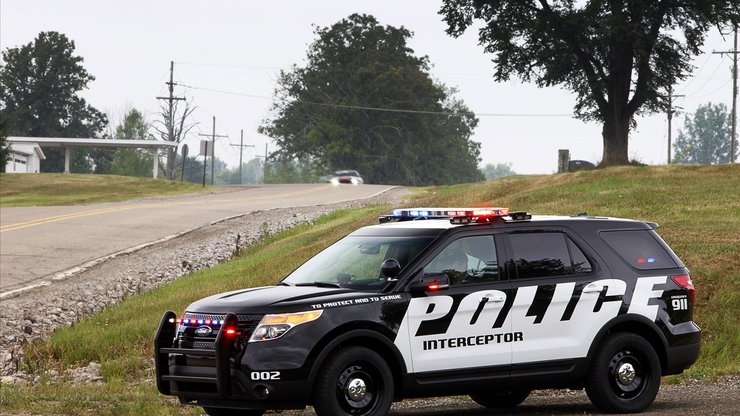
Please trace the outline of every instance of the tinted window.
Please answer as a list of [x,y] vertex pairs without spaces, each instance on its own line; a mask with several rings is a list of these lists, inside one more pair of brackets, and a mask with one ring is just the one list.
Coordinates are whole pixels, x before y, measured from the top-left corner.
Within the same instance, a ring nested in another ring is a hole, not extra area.
[[625,230],[623,231],[609,231],[600,233],[601,238],[613,249],[628,263],[637,269],[646,270],[679,267],[668,252],[664,249],[662,244],[656,239],[657,235],[651,230]]
[[548,233],[541,233],[531,233],[511,234],[509,238],[512,246],[515,272],[515,278],[521,278],[573,275],[578,274],[592,273],[592,266],[581,250],[563,233],[552,232]]
[[584,254],[575,244],[571,239],[566,236],[567,241],[571,256],[572,264],[572,274],[584,274],[591,273],[593,269],[592,266]]
[[493,236],[474,236],[461,238],[452,242],[439,253],[424,269],[424,275],[444,274],[448,276],[451,285],[473,283],[499,280],[499,269]]

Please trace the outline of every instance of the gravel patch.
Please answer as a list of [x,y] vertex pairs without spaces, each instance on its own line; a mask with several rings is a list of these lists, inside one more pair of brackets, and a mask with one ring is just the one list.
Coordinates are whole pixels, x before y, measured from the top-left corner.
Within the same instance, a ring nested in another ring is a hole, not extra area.
[[[310,223],[321,216],[339,209],[388,203],[400,204],[406,191],[402,188],[397,188],[369,199],[316,206],[253,212],[216,222],[159,243],[126,252],[99,262],[90,262],[92,266],[84,268],[60,281],[3,299],[0,311],[0,382],[4,384],[21,385],[33,382],[35,378],[22,372],[25,360],[24,346],[33,341],[46,338],[56,329],[71,326],[82,318],[96,313],[133,295],[159,287],[198,270],[211,267],[228,260],[244,248],[257,242],[266,236],[301,224]],[[83,382],[98,381],[100,365],[93,363],[72,374],[72,380]]]

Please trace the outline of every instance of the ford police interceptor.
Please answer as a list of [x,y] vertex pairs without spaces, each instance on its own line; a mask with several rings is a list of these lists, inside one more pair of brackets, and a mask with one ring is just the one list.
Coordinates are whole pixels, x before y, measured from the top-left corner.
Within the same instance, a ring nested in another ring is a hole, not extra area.
[[192,303],[182,315],[166,312],[155,335],[156,382],[160,392],[203,407],[208,415],[261,415],[266,409],[293,409],[313,405],[318,415],[385,415],[393,402],[406,398],[466,394],[483,407],[498,408],[517,406],[535,388],[584,388],[594,405],[605,412],[639,412],[651,405],[658,391],[661,376],[680,373],[698,359],[701,329],[692,321],[694,290],[689,271],[655,231],[657,223],[589,216],[535,216],[502,208],[421,208],[395,210],[378,225],[360,228],[316,255],[274,286],[245,289],[212,296]]

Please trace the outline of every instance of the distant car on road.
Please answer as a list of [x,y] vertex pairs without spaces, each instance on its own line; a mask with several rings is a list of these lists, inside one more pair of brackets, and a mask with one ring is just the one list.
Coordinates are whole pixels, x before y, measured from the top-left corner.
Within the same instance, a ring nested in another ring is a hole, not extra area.
[[355,170],[340,170],[335,172],[331,180],[332,184],[352,184],[356,185],[365,183],[360,174]]
[[588,170],[595,169],[596,166],[592,163],[588,161],[582,160],[572,160],[570,161],[569,162],[569,172],[573,172],[581,170]]

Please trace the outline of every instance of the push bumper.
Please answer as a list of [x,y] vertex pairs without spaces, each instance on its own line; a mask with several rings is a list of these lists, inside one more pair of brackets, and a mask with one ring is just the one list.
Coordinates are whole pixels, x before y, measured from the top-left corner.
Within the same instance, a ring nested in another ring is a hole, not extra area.
[[[154,341],[156,382],[159,392],[166,395],[172,394],[172,387],[170,382],[201,383],[215,384],[219,395],[226,397],[231,395],[231,362],[230,355],[232,346],[236,337],[236,332],[229,333],[230,329],[236,330],[238,322],[236,315],[232,313],[226,315],[224,324],[215,341],[215,346],[214,350],[202,349],[188,349],[172,347],[177,327],[175,322],[176,314],[169,310],[164,315],[157,330]],[[170,364],[170,354],[179,354],[185,356],[214,357],[216,365],[216,376],[173,374]]]
[[196,401],[201,406],[241,409],[305,409],[305,400],[290,394],[283,394],[282,398],[276,397],[275,392],[299,392],[306,391],[306,384],[302,382],[281,382],[280,386],[251,380],[232,355],[237,336],[238,318],[233,312],[226,315],[222,326],[215,340],[214,349],[202,349],[178,348],[173,345],[177,331],[176,314],[169,310],[163,316],[154,338],[154,349],[156,384],[160,394],[178,396],[183,403]]

